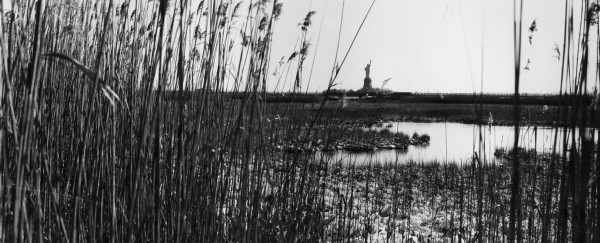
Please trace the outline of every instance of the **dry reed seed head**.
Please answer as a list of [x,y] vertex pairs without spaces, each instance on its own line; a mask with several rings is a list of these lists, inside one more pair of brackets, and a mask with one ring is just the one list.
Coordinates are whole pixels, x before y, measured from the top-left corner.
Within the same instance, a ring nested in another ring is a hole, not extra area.
[[283,3],[276,3],[274,7],[274,9],[272,14],[275,20],[278,20],[280,16],[282,13],[282,9]]
[[537,19],[534,19],[530,26],[528,30],[530,34],[528,37],[529,41],[529,44],[532,45],[533,33],[536,32],[537,32],[537,25],[536,23]]
[[302,47],[300,51],[300,53],[303,57],[304,59],[306,55],[307,55],[309,47],[311,44],[307,41],[303,41],[303,43]]
[[264,30],[267,25],[268,21],[268,16],[264,16],[260,21],[258,29],[262,31]]
[[242,39],[241,45],[243,46],[247,46],[249,44],[250,40],[250,36],[243,36]]
[[288,59],[288,63],[289,62],[294,59],[295,59],[298,53],[299,52],[293,52]]
[[226,14],[229,4],[228,2],[223,2],[225,3],[221,3],[218,8],[217,14],[218,16],[222,16],[226,15]]
[[128,12],[129,2],[124,2],[121,6],[119,13],[122,18],[126,18],[128,14]]
[[532,33],[537,31],[537,19],[534,19],[531,24],[529,28],[529,32]]
[[561,58],[561,52],[559,47],[558,44],[555,43],[554,46],[555,55],[552,57],[554,57],[558,60],[562,59]]
[[194,37],[195,39],[202,38],[206,32],[204,32],[206,31],[202,32],[200,26],[198,26],[200,25],[196,26],[194,33]]
[[303,26],[300,28],[304,31],[306,31],[312,24],[312,17],[315,13],[316,15],[316,11],[310,11],[306,16],[304,19],[302,24],[299,25]]
[[223,17],[220,21],[219,23],[219,27],[222,28],[226,26],[227,21],[227,17]]
[[232,12],[232,17],[237,18],[235,17],[239,17],[238,12],[241,6],[242,2],[238,2],[235,6]]
[[592,6],[589,8],[588,13],[588,20],[592,26],[598,23],[598,13],[600,10],[600,5],[597,3],[592,3]]
[[251,10],[253,8],[257,8],[264,11],[264,10],[266,6],[270,1],[268,0],[260,0],[257,2],[253,4],[255,5],[250,6]]

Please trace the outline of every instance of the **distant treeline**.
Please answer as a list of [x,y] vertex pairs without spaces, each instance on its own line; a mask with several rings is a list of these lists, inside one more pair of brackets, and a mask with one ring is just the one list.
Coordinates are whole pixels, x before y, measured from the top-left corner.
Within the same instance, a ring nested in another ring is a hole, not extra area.
[[[268,93],[265,95],[261,93],[257,93],[258,97],[260,101],[275,103],[295,102],[298,103],[312,103],[321,101],[325,97],[318,93]],[[180,95],[179,91],[164,91],[164,96],[166,100],[178,100],[181,95],[184,100],[188,101],[192,100],[197,99],[203,94],[202,90],[196,90],[194,91],[182,91]],[[229,99],[243,99],[248,97],[252,93],[246,92],[221,92],[220,95],[224,96]]]
[[[489,104],[514,104],[514,96],[511,94],[489,94],[455,93],[426,93],[392,92],[383,93],[354,91],[345,91],[331,90],[327,96],[323,93],[273,93],[259,94],[259,100],[271,103],[284,103],[288,102],[305,103],[310,103],[319,102],[324,99],[331,100],[339,100],[344,98],[358,98],[369,102],[388,101],[419,103],[474,104],[480,103]],[[553,106],[563,104],[570,104],[575,96],[571,95],[543,94],[521,94],[519,103],[526,105],[546,105]],[[184,91],[181,94],[184,100],[189,100],[202,95],[202,90]],[[221,94],[234,99],[242,99],[248,94],[244,92],[225,92]],[[165,98],[168,100],[176,100],[180,95],[179,91],[165,91]],[[590,94],[585,101],[586,105],[591,105],[593,97]]]
[[[409,102],[420,103],[445,103],[468,104],[475,104],[479,103],[490,104],[514,104],[514,96],[511,94],[447,94],[440,93],[436,94],[412,94],[408,95],[404,93],[393,93],[389,94],[377,95],[374,100],[383,100]],[[564,95],[560,96],[555,94],[522,94],[520,96],[519,103],[525,105],[546,105],[553,106],[563,104],[570,104],[573,100],[575,96],[573,95]],[[592,96],[590,95],[585,98],[585,104],[589,106],[592,102]]]

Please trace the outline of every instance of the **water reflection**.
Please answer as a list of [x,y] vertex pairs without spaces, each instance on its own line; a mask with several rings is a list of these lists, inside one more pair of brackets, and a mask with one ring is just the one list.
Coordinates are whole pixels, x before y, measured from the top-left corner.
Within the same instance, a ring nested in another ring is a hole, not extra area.
[[[316,154],[333,162],[340,161],[346,163],[353,163],[362,164],[371,162],[375,163],[392,163],[412,161],[419,162],[429,162],[433,161],[462,163],[471,161],[474,153],[487,162],[493,162],[497,159],[494,155],[496,148],[512,148],[514,141],[514,127],[504,126],[480,126],[471,124],[451,123],[428,123],[406,122],[384,123],[382,127],[374,127],[368,129],[377,130],[387,129],[393,132],[403,132],[410,136],[414,133],[430,135],[431,139],[429,145],[423,146],[409,146],[408,150],[396,150],[380,149],[370,152],[358,153],[341,150],[333,152],[320,152]],[[521,127],[519,138],[519,146],[528,149],[535,149],[540,152],[552,152],[555,138],[556,130],[550,127]],[[559,133],[556,139],[561,144],[563,132],[559,128]],[[557,152],[563,150],[559,146]]]

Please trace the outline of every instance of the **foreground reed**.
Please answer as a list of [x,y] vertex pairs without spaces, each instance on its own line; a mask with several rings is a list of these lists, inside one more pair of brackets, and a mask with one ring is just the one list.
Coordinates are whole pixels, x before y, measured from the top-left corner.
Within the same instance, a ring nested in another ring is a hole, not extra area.
[[[274,23],[282,12],[282,3],[261,0],[243,4],[230,1],[203,1],[196,5],[189,1],[82,1],[13,1],[12,8],[2,19],[0,74],[0,216],[0,241],[179,241],[293,242],[358,240],[405,241],[420,239],[477,240],[503,241],[514,235],[507,214],[509,172],[512,167],[521,170],[520,183],[515,184],[521,195],[521,240],[577,241],[597,241],[600,237],[599,182],[597,176],[599,161],[593,152],[593,143],[583,139],[588,125],[575,119],[568,121],[568,114],[587,114],[581,87],[560,116],[569,127],[574,139],[580,138],[584,145],[559,158],[524,154],[517,165],[495,165],[475,159],[470,166],[404,163],[396,161],[394,165],[341,166],[322,157],[304,153],[284,153],[274,148],[282,142],[304,146],[333,140],[340,136],[332,123],[335,117],[323,111],[324,103],[285,103],[266,105],[267,82],[273,82],[269,70]],[[290,82],[283,73],[280,78],[291,83],[290,92],[299,93],[304,78],[303,67],[309,44],[305,36],[315,12],[309,12],[298,30],[302,45],[282,62],[296,74]],[[333,86],[346,57],[347,51],[333,68],[328,90]],[[305,111],[316,108],[315,112],[307,117]]]

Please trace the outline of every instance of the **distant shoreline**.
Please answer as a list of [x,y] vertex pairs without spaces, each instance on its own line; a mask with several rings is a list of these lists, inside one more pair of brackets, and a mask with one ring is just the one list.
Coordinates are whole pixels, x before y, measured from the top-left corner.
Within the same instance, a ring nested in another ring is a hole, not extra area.
[[[355,100],[351,101],[346,101],[343,108],[341,102],[327,102],[323,109],[324,118],[339,122],[373,123],[379,121],[429,122],[453,122],[467,124],[476,124],[508,126],[514,126],[513,118],[514,106],[506,104],[482,104],[483,110],[478,113],[479,105],[475,104],[457,104],[435,103],[403,102],[393,102],[389,101],[369,102],[361,100]],[[557,106],[533,105],[521,105],[521,113],[520,126],[553,126],[561,124],[557,120],[557,115],[561,107]],[[307,115],[314,114],[320,105],[312,104],[303,104],[304,110],[301,115]],[[479,113],[482,117],[477,117]]]
[[[359,100],[365,102],[393,102],[416,103],[455,104],[499,104],[514,105],[514,94],[492,94],[454,93],[422,93],[400,92],[382,92],[384,93],[357,91],[331,90],[326,97],[324,92],[316,93],[269,92],[265,93],[259,92],[259,99],[268,103],[308,103],[321,102],[325,99],[329,101],[339,101],[344,99],[351,100]],[[569,95],[547,94],[521,94],[519,100],[519,104],[524,105],[538,105],[557,106],[571,103],[576,96]],[[193,91],[165,91],[166,100],[177,99],[181,96],[187,100],[192,100],[196,97],[202,96],[204,92],[200,89]],[[223,95],[228,96],[234,99],[245,99],[249,93],[243,92],[224,92]],[[584,99],[585,105],[590,105],[593,99],[593,95],[588,95]]]

